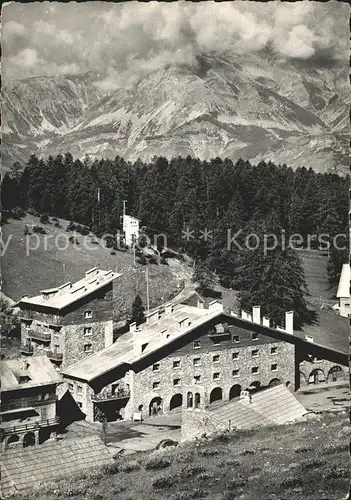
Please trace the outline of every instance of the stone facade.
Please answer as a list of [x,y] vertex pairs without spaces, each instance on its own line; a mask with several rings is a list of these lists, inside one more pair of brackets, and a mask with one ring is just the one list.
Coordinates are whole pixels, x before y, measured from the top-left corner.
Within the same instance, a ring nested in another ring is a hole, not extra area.
[[126,373],[116,377],[116,381],[106,385],[102,390],[111,391],[113,385],[118,383],[122,388],[128,388],[130,397],[119,400],[112,400],[104,404],[92,402],[93,390],[88,386],[77,394],[76,384],[83,386],[82,382],[69,380],[72,394],[90,421],[94,415],[94,406],[109,408],[119,412],[122,418],[130,419],[134,413],[141,410],[144,418],[153,414],[156,408],[165,414],[176,408],[186,408],[190,406],[203,409],[216,400],[228,401],[239,395],[241,390],[250,386],[258,388],[268,386],[278,382],[288,385],[291,390],[295,389],[295,346],[261,334],[254,334],[242,328],[230,326],[221,334],[213,334],[213,330],[208,331],[208,327],[193,332],[186,338],[181,338],[182,344],[170,346],[157,357],[149,357],[136,365]]
[[[186,349],[176,352],[141,371],[133,375],[133,380],[131,384],[131,398],[126,407],[126,416],[130,415],[142,405],[145,416],[150,415],[154,402],[160,402],[163,414],[178,406],[187,409],[189,397],[195,404],[195,394],[199,408],[205,408],[216,399],[227,401],[240,394],[240,390],[250,386],[267,386],[274,381],[282,382],[294,390],[295,374],[294,346],[290,344],[281,342],[271,342],[263,343],[262,339],[258,345],[252,340],[252,345],[206,349],[196,348],[191,344],[192,352]],[[255,368],[259,370],[255,373],[251,373]],[[270,354],[273,347],[274,354]]]
[[21,344],[30,348],[32,352],[26,352],[22,349],[23,354],[38,353],[47,355],[57,366],[66,367],[112,344],[113,340],[113,282],[80,299],[56,314],[50,312],[42,306],[29,308],[27,306],[21,310]]

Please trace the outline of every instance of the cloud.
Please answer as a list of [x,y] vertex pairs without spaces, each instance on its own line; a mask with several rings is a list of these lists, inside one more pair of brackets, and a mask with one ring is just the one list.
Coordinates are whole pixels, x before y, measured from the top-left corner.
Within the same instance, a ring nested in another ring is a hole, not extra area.
[[[18,4],[14,18],[9,15],[10,4],[5,11],[4,33],[8,33],[3,41],[4,61],[6,78],[44,74],[49,75],[61,74],[65,70],[75,72],[93,71],[102,75],[101,88],[110,89],[127,85],[151,71],[173,65],[197,65],[197,55],[208,52],[220,54],[233,52],[241,54],[269,48],[281,56],[306,59],[326,50],[335,57],[347,58],[348,42],[347,6],[333,2],[325,4],[305,1],[293,3],[271,2],[266,3],[238,1],[234,2],[195,2],[182,1],[170,3],[156,2],[143,3],[135,2],[112,4],[105,2],[87,2],[83,4],[55,4],[55,10],[44,3],[34,8]],[[21,68],[22,60],[28,61]],[[28,49],[35,52],[23,52]]]

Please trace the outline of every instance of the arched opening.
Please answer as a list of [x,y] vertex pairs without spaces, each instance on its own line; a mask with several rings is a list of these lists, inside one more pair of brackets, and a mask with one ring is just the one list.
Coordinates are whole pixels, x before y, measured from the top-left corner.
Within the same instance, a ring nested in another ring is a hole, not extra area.
[[268,387],[274,387],[281,384],[281,383],[280,379],[276,378],[273,379],[269,382]]
[[162,406],[163,402],[161,397],[156,397],[152,399],[149,405],[149,415],[156,415],[160,413],[162,413]]
[[23,447],[35,446],[35,435],[33,432],[29,432],[24,436],[23,441]]
[[240,397],[241,392],[242,388],[240,385],[236,384],[231,387],[229,394],[229,400],[231,400],[235,398]]
[[219,387],[217,387],[213,389],[210,394],[210,404],[214,403],[214,402],[222,400],[223,396],[223,392],[221,388]]
[[18,435],[17,434],[13,434],[8,438],[7,443],[9,445],[19,442],[19,440],[20,440]]
[[307,379],[306,375],[302,372],[300,370],[299,374],[300,380],[300,387],[303,387],[307,385]]
[[187,395],[187,408],[192,408],[193,406],[193,394],[192,392],[188,392]]
[[342,379],[343,379],[343,371],[341,367],[339,366],[334,366],[329,370],[328,375],[328,379],[327,377],[328,382],[336,382]]
[[199,393],[195,393],[195,408],[199,408],[200,406],[201,398]]
[[182,394],[178,393],[174,395],[173,395],[170,401],[170,409],[171,411],[178,408],[181,408],[183,403],[183,398]]
[[311,384],[317,385],[317,384],[325,382],[325,376],[323,370],[319,369],[315,369],[310,373],[308,383]]
[[254,393],[260,390],[261,388],[261,383],[259,381],[255,381],[250,384],[250,392],[253,393]]
[[290,385],[290,381],[287,381],[285,385],[287,386],[285,387],[289,387]]

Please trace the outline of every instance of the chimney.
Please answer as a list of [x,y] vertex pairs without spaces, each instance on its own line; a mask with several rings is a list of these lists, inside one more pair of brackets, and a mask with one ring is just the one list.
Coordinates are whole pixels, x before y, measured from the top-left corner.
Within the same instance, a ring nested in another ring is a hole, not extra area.
[[137,328],[136,322],[132,322],[134,323],[130,323],[129,327],[129,331],[133,333],[136,332]]
[[268,317],[264,317],[263,316],[262,321],[263,326],[270,327],[270,319]]
[[22,369],[23,371],[27,371],[30,365],[29,364],[27,360],[26,359],[22,361]]
[[165,315],[168,315],[172,313],[172,308],[173,308],[172,304],[166,304],[165,307]]
[[261,307],[259,306],[253,306],[252,310],[253,312],[253,322],[259,324],[261,323]]
[[59,287],[58,292],[59,294],[63,294],[65,293],[72,288],[72,286],[71,282],[68,282],[63,285]]
[[149,314],[146,319],[146,323],[148,324],[152,324],[157,323],[157,322],[159,318],[159,312],[158,310],[151,313]]
[[290,334],[293,334],[293,311],[289,311],[285,313],[285,331]]
[[86,272],[85,273],[85,279],[90,278],[94,276],[98,273],[98,271],[97,267],[91,269]]

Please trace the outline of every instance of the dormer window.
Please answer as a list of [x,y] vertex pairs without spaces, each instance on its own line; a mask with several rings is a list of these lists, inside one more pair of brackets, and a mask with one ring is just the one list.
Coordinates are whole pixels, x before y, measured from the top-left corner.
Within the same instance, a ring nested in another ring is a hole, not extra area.
[[84,317],[87,319],[92,318],[92,311],[90,310],[88,310],[84,312]]

